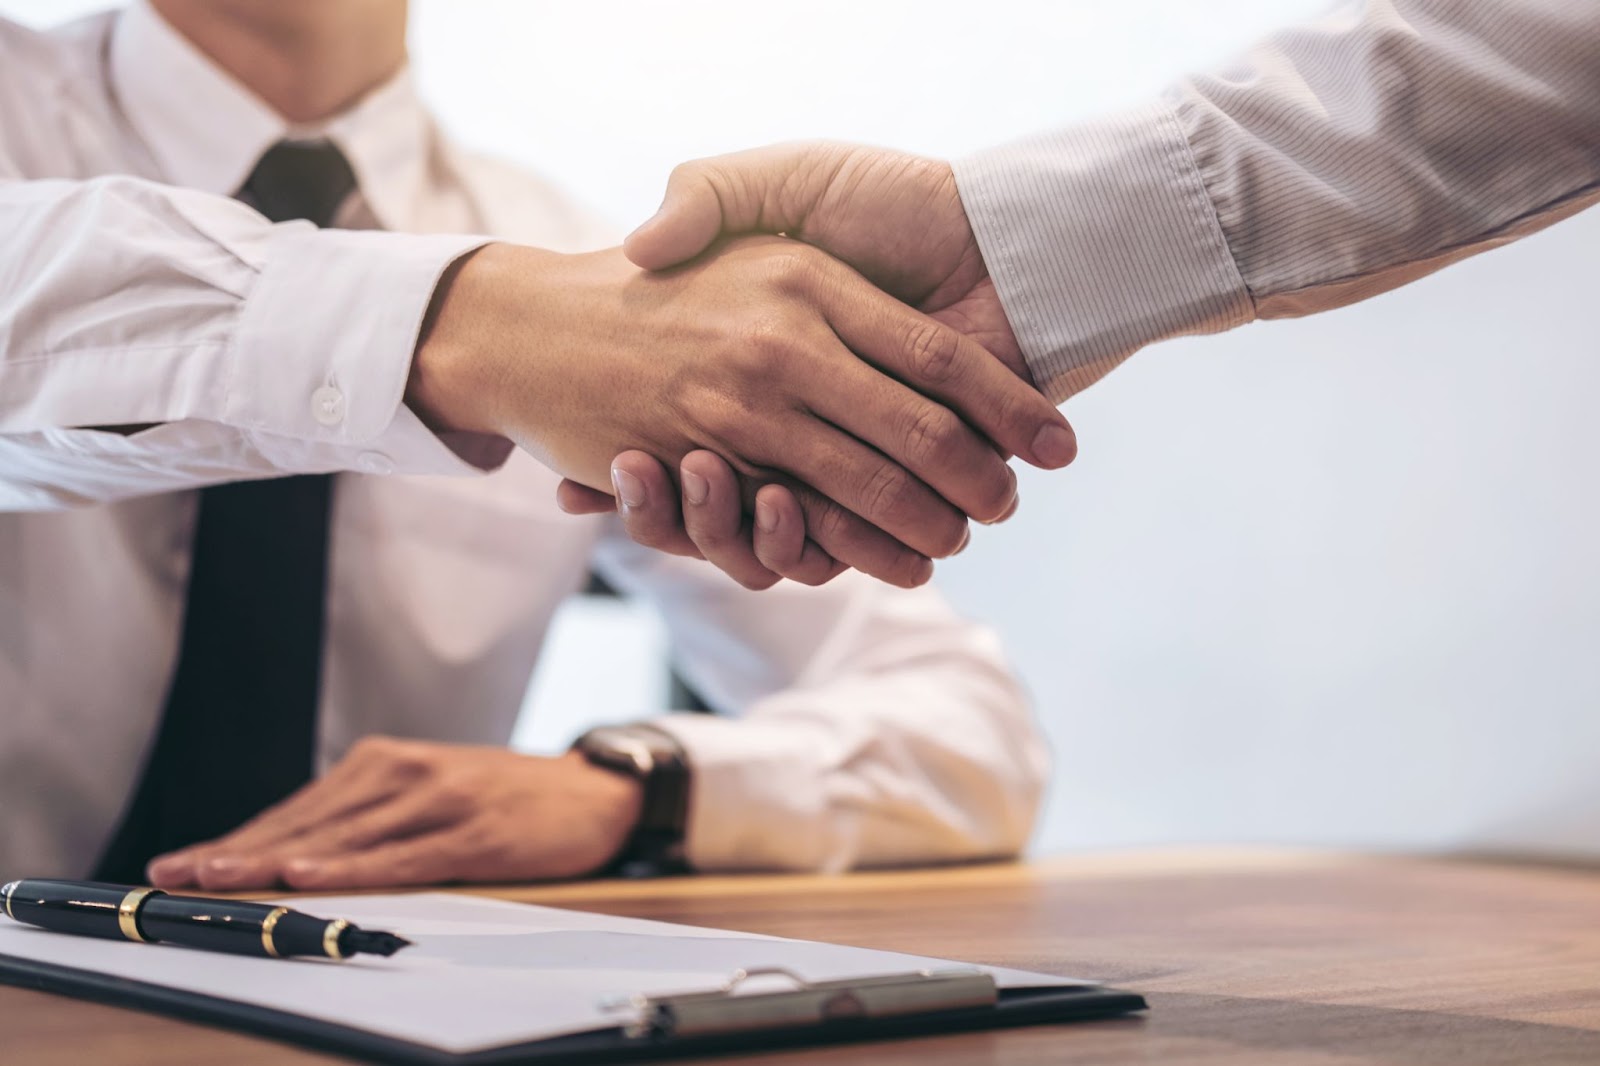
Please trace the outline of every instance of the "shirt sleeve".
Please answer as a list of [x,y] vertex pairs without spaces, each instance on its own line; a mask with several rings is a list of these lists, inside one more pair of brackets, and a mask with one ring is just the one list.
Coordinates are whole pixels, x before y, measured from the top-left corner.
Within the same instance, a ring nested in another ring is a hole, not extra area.
[[785,583],[761,594],[747,591],[703,562],[649,552],[615,532],[602,541],[594,563],[621,590],[649,595],[665,612],[679,670],[720,715],[674,713],[652,722],[682,743],[693,773],[686,845],[690,862],[700,870],[785,870],[835,872],[853,868],[1015,856],[1027,843],[1046,781],[1050,759],[1025,695],[989,631],[963,620],[932,589],[899,590],[850,572],[819,589]]
[[1141,347],[1172,336],[1226,330],[1254,319],[1304,315],[1365,299],[1565,218],[1600,199],[1600,6],[1568,0],[1365,0],[1269,38],[1229,69],[1184,80],[1155,102],[1131,112],[1030,138],[958,161],[955,175],[979,245],[1037,383],[1057,403],[1089,385]]
[[[402,401],[421,321],[443,270],[484,238],[322,230],[303,222],[274,224],[232,200],[118,175],[83,181],[25,180],[0,144],[0,355],[0,510],[43,509],[88,504],[236,479],[349,469],[419,473],[464,473],[499,460],[470,440],[457,449],[429,432]],[[106,427],[150,426],[139,432],[109,432]]]

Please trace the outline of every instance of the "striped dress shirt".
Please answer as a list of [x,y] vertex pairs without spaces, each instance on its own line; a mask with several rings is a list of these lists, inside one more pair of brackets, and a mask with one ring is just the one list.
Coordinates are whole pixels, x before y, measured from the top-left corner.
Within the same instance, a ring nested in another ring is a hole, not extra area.
[[1178,335],[1223,331],[1259,318],[1295,317],[1356,302],[1552,224],[1600,200],[1600,0],[1364,0],[1268,38],[1227,69],[1182,80],[1159,100],[1125,114],[1029,138],[957,162],[956,179],[983,254],[1039,388],[1059,403],[1147,344]]

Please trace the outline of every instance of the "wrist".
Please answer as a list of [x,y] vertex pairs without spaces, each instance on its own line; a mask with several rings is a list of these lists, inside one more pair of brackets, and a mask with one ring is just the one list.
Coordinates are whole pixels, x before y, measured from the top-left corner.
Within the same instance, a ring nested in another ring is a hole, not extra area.
[[529,287],[546,275],[552,253],[504,243],[492,243],[472,250],[455,261],[441,276],[420,329],[404,400],[434,432],[462,432],[510,436],[506,413],[509,371],[503,353],[519,348],[508,334],[530,311]]
[[571,753],[605,771],[626,778],[640,787],[639,802],[627,841],[613,860],[614,870],[627,876],[644,876],[682,871],[687,868],[684,855],[691,775],[686,753],[674,736],[646,723],[624,726],[601,726],[586,733],[575,742]]
[[605,828],[612,856],[622,851],[637,829],[643,815],[646,791],[644,783],[629,775],[598,764],[573,749],[560,757],[584,783],[585,804]]

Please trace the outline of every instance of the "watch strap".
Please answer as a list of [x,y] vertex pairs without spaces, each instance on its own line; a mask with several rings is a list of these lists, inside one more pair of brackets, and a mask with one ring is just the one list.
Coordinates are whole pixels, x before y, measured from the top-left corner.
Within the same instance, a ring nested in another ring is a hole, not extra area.
[[596,727],[579,737],[572,747],[592,764],[639,780],[643,789],[640,818],[627,842],[606,872],[614,876],[647,877],[688,871],[685,850],[691,772],[683,746],[669,733],[651,725],[641,724]]

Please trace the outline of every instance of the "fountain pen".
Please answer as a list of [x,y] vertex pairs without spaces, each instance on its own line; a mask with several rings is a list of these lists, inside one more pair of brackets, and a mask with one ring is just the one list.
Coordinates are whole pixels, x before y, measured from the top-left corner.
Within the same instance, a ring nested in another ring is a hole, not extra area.
[[282,906],[244,901],[173,895],[152,888],[49,879],[13,880],[0,888],[3,913],[11,919],[56,932],[145,943],[163,942],[209,951],[277,958],[312,956],[343,960],[362,953],[389,956],[411,943],[391,933],[363,930],[344,919],[320,919]]

